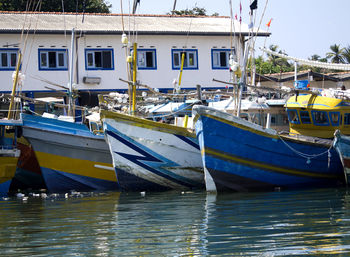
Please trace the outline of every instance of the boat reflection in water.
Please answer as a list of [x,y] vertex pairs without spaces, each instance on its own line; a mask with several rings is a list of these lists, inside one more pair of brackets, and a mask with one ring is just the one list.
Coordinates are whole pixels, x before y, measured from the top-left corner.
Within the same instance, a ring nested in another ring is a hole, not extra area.
[[348,235],[350,228],[350,198],[347,189],[319,189],[319,190],[253,193],[208,194],[202,191],[194,192],[186,192],[170,191],[154,193],[73,193],[66,196],[48,195],[47,198],[30,196],[27,200],[15,198],[0,202],[0,245],[3,256],[27,256],[31,255],[52,256],[78,255],[89,256],[224,256],[247,256],[314,255],[347,254],[350,250],[350,242]]

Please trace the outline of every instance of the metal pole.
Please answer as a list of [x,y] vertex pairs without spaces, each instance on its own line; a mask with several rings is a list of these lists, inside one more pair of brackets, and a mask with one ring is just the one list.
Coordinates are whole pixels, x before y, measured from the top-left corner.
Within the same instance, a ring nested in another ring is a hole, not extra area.
[[136,91],[137,67],[137,43],[134,43],[133,50],[133,79],[132,96],[132,112],[133,116],[135,114],[136,104]]
[[13,82],[13,85],[11,94],[11,98],[9,108],[8,115],[8,119],[10,119],[14,117],[13,112],[14,98],[18,81],[18,77],[21,64],[22,55],[21,52],[19,52],[15,75]]
[[74,68],[73,70],[74,60],[74,44],[75,30],[76,29],[72,28],[71,40],[71,44],[70,61],[69,79],[70,78],[69,84],[69,88],[68,103],[69,101],[68,108],[68,114],[69,116],[73,116],[73,101],[72,97],[73,83],[73,74]]

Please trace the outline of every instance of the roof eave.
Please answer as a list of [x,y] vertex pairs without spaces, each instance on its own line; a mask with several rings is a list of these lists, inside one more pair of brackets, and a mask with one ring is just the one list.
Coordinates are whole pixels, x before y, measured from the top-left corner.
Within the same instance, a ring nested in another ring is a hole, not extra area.
[[[188,36],[186,35],[195,36],[229,36],[233,34],[229,32],[193,32],[193,31],[189,33],[186,31],[137,31],[138,35],[183,35]],[[79,30],[75,30],[76,34],[81,32],[85,34],[96,35],[121,35],[124,31],[109,31],[85,30],[81,31]],[[71,34],[70,30],[63,31],[65,30],[24,30],[24,33],[34,34]],[[21,34],[23,30],[15,29],[13,30],[0,30],[0,34]],[[271,33],[267,32],[256,33],[256,36],[263,37],[267,37],[271,35]],[[241,32],[240,35],[243,36],[247,36],[250,34],[246,32]]]

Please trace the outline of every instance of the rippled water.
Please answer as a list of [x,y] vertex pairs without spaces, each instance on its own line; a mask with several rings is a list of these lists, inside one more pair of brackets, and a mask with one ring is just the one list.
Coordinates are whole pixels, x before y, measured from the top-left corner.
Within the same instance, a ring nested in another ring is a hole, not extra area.
[[239,193],[214,195],[203,192],[172,192],[139,194],[109,193],[92,193],[68,195],[30,196],[26,199],[14,197],[0,201],[0,246],[1,256],[182,256],[236,256],[327,255],[350,256],[350,192],[342,188],[300,191],[253,193]]

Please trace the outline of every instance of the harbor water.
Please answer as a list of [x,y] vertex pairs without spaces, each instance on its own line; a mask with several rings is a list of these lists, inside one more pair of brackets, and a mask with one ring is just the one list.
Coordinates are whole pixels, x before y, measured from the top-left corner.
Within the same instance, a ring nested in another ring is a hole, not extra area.
[[36,194],[14,195],[0,200],[0,242],[1,256],[278,256],[329,255],[350,256],[350,191],[344,188],[275,192],[208,194],[204,191],[188,192],[175,191],[156,193],[81,193],[75,192],[61,195],[40,193]]

